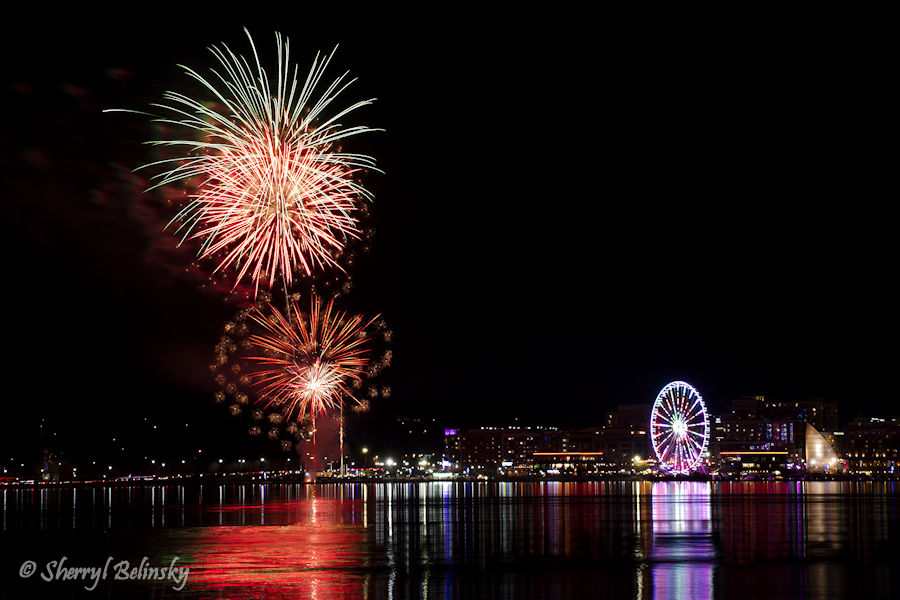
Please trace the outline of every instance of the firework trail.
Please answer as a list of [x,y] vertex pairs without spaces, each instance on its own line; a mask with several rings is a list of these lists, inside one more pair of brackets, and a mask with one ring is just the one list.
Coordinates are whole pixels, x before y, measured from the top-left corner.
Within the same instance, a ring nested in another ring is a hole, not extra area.
[[291,284],[294,269],[308,274],[331,266],[341,268],[336,259],[348,239],[359,238],[358,213],[362,200],[372,200],[372,194],[356,181],[363,170],[377,170],[372,156],[342,152],[339,146],[348,137],[377,130],[364,126],[344,127],[339,121],[354,111],[373,102],[373,98],[333,111],[337,98],[355,81],[345,73],[327,85],[321,83],[332,56],[317,54],[304,80],[298,80],[298,67],[289,61],[289,41],[276,32],[277,68],[272,78],[263,68],[249,32],[245,29],[253,53],[250,61],[225,46],[209,48],[219,64],[208,79],[189,67],[181,67],[215,99],[210,104],[171,90],[162,95],[167,103],[152,104],[169,114],[155,121],[193,131],[196,139],[163,139],[148,143],[173,149],[179,155],[143,166],[167,169],[155,176],[152,188],[181,182],[188,185],[190,200],[175,217],[182,239],[201,239],[200,258],[216,257],[216,271],[232,268],[237,272],[235,286],[247,277],[256,291],[263,280],[271,288],[279,271],[286,290]]
[[324,306],[319,296],[313,296],[309,313],[304,315],[293,301],[287,318],[270,305],[267,314],[256,308],[251,310],[249,317],[262,328],[262,335],[251,335],[248,339],[249,345],[262,351],[263,356],[254,356],[249,358],[262,366],[253,376],[265,407],[280,406],[288,419],[295,414],[297,420],[315,416],[342,404],[345,396],[358,402],[349,389],[361,382],[367,373],[369,342],[366,330],[378,317],[364,323],[362,315],[351,316],[335,310],[333,298]]

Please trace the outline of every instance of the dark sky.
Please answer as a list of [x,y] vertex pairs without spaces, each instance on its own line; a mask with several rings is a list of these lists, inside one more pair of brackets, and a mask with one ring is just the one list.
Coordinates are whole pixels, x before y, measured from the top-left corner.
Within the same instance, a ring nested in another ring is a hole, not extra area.
[[101,113],[104,108],[143,108],[166,90],[190,85],[176,63],[205,68],[213,63],[205,46],[222,41],[246,52],[241,26],[249,26],[263,52],[271,50],[276,28],[290,37],[294,57],[306,64],[316,51],[341,43],[334,65],[359,77],[352,98],[378,97],[361,120],[384,130],[354,147],[375,156],[386,173],[365,179],[376,195],[374,249],[355,266],[354,307],[384,314],[395,332],[392,398],[377,404],[358,425],[360,434],[399,415],[423,415],[448,425],[510,422],[591,424],[618,403],[648,402],[672,378],[694,382],[714,412],[742,393],[838,399],[842,417],[894,411],[894,231],[884,206],[894,194],[880,187],[888,84],[885,47],[877,35],[796,18],[772,23],[728,20],[713,28],[698,21],[630,16],[591,20],[576,15],[435,13],[426,15],[314,14],[304,10],[267,19],[153,15],[119,23],[113,16],[61,15],[57,24],[24,25],[5,32],[2,151],[5,346],[5,451],[32,443],[40,417],[49,417],[72,449],[117,432],[132,437],[145,416],[173,429],[184,421],[203,443],[245,444],[246,433],[230,429],[222,408],[209,403],[213,387],[207,367],[222,325],[237,309],[184,273],[194,248],[177,249],[154,196],[144,194],[129,170],[150,160],[148,123],[134,116]]

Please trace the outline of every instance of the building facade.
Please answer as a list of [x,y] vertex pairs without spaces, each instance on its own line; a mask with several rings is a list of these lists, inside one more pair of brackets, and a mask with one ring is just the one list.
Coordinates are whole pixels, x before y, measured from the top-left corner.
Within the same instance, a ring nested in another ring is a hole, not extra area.
[[835,432],[836,445],[851,474],[879,477],[891,477],[900,471],[900,417],[871,418],[853,420],[843,432]]
[[773,443],[784,445],[789,454],[789,462],[802,463],[806,458],[806,441],[807,423],[819,432],[834,431],[838,424],[837,403],[819,398],[799,401],[776,400],[762,396],[743,396],[732,401],[727,409],[711,418],[711,455],[718,456],[723,448],[734,442],[750,444]]

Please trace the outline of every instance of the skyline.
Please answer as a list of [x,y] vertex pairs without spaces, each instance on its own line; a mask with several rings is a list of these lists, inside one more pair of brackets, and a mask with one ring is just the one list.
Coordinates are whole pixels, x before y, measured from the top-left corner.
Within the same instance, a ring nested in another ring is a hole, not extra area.
[[[173,472],[188,472],[223,460],[232,463],[240,457],[261,456],[276,463],[310,454],[315,448],[310,438],[298,443],[292,452],[279,447],[280,440],[266,440],[265,436],[253,437],[247,434],[247,424],[258,424],[245,413],[239,419],[215,411],[207,423],[146,418],[136,427],[118,427],[91,440],[91,444],[80,443],[60,422],[45,418],[40,421],[40,435],[25,434],[29,441],[12,450],[8,445],[0,461],[0,466],[15,466],[23,460],[31,466],[38,464],[41,453],[51,452],[69,465],[99,460],[102,464],[113,463],[117,469],[155,471],[160,467],[150,465],[168,461]],[[548,419],[543,421],[522,419],[513,416],[487,421],[444,420],[419,416],[401,416],[390,422],[381,414],[379,429],[367,428],[365,420],[349,419],[345,434],[344,454],[350,460],[363,460],[367,451],[382,456],[401,455],[419,452],[431,455],[439,454],[449,432],[487,430],[536,430],[582,432],[622,428],[621,419],[634,419],[636,409],[644,408],[646,413],[628,428],[649,430],[652,402],[618,406],[602,419],[590,423]],[[848,416],[841,412],[841,404],[823,399],[808,398],[800,401],[801,406],[823,402],[832,408],[821,415],[825,424],[823,431],[843,433],[856,427],[880,427],[886,420],[872,415]],[[790,408],[795,402],[783,402],[784,398],[745,396],[732,399],[729,404],[707,412],[710,431],[720,429],[719,422],[731,422],[734,418],[725,416],[736,407],[743,412],[747,401],[765,402],[766,406]],[[332,415],[318,421],[318,456],[320,461],[337,460],[340,455],[338,441],[338,422]],[[213,428],[221,434],[217,439],[203,434]],[[781,428],[784,415],[771,422]],[[885,415],[894,425],[898,416]],[[752,423],[769,418],[756,418]]]
[[[240,48],[244,24],[263,42],[278,29],[292,39],[292,55],[303,64],[340,41],[336,63],[359,78],[359,97],[378,97],[364,121],[387,130],[360,145],[386,172],[366,179],[375,194],[373,250],[355,266],[351,309],[383,314],[395,332],[390,399],[377,402],[357,425],[370,430],[403,414],[452,419],[543,418],[557,410],[567,419],[591,421],[619,404],[651,399],[665,382],[679,378],[694,383],[712,407],[742,394],[825,397],[876,415],[891,408],[890,358],[878,346],[891,333],[884,275],[892,266],[885,229],[824,173],[829,152],[856,146],[854,127],[878,91],[852,60],[836,61],[825,51],[809,60],[793,38],[747,47],[750,37],[666,37],[650,30],[627,46],[628,31],[597,47],[588,35],[559,31],[539,44],[523,30],[474,29],[468,47],[457,46],[451,23],[436,31],[403,32],[399,26],[371,29],[361,16],[334,39],[280,23],[169,23],[161,45],[156,21],[111,30],[100,20],[51,31],[36,48],[28,30],[12,32],[5,55],[19,57],[8,73],[3,101],[17,117],[7,130],[2,163],[8,208],[3,219],[3,250],[10,260],[4,306],[15,352],[8,422],[25,424],[47,413],[85,433],[125,427],[149,413],[187,422],[212,439],[228,415],[211,401],[215,388],[208,368],[222,325],[238,309],[197,288],[201,280],[183,271],[197,247],[177,249],[157,197],[143,193],[127,171],[147,162],[146,127],[132,119],[100,113],[105,108],[138,108],[185,80],[176,64],[211,65],[205,46],[225,40]],[[715,57],[700,51],[711,41],[723,44]],[[612,59],[607,48],[630,48]],[[11,444],[27,433],[10,431]],[[842,201],[843,215],[827,207]]]

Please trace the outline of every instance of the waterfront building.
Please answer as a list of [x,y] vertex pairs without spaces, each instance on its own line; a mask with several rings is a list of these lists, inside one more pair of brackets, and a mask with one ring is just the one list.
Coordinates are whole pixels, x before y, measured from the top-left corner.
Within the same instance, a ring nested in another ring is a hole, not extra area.
[[783,478],[787,473],[787,469],[789,452],[786,445],[780,442],[757,442],[753,443],[733,441],[724,441],[718,451],[720,459],[717,474],[726,477],[746,479],[774,479]]
[[900,471],[900,421],[897,417],[883,418],[873,418],[857,419],[851,422],[844,431],[835,433],[842,456],[846,461],[848,470],[852,474],[880,477],[891,477]]
[[444,460],[449,464],[451,469],[463,471],[481,470],[494,471],[501,469],[532,469],[534,452],[549,449],[562,449],[561,445],[571,445],[573,450],[577,444],[574,439],[570,444],[569,437],[554,427],[483,427],[469,430],[444,429]]
[[554,451],[546,451],[542,452],[535,452],[532,457],[532,468],[534,472],[541,474],[581,475],[602,473],[608,471],[603,464],[603,452],[599,451],[570,452]]
[[[652,453],[647,427],[650,405],[628,405],[606,415],[606,425],[601,427],[561,428],[543,426],[485,427],[464,430],[449,428],[444,430],[444,461],[450,469],[461,471],[500,471],[510,475],[556,468],[548,465],[565,464],[579,472],[589,469],[595,472],[619,473],[632,470],[637,461],[644,465]],[[560,460],[567,455],[570,460]]]
[[616,470],[626,469],[632,469],[635,463],[645,461],[653,456],[653,452],[649,432],[650,404],[629,404],[617,406],[616,411],[607,413],[604,427],[597,431],[598,440],[595,449],[603,452],[603,463],[607,466]]
[[799,401],[774,400],[763,396],[743,396],[732,401],[727,409],[712,419],[712,448],[714,453],[718,453],[724,442],[738,442],[750,444],[772,442],[783,444],[789,452],[789,462],[802,463],[806,457],[806,424],[812,425],[816,431],[834,431],[837,427],[837,403],[819,398]]

